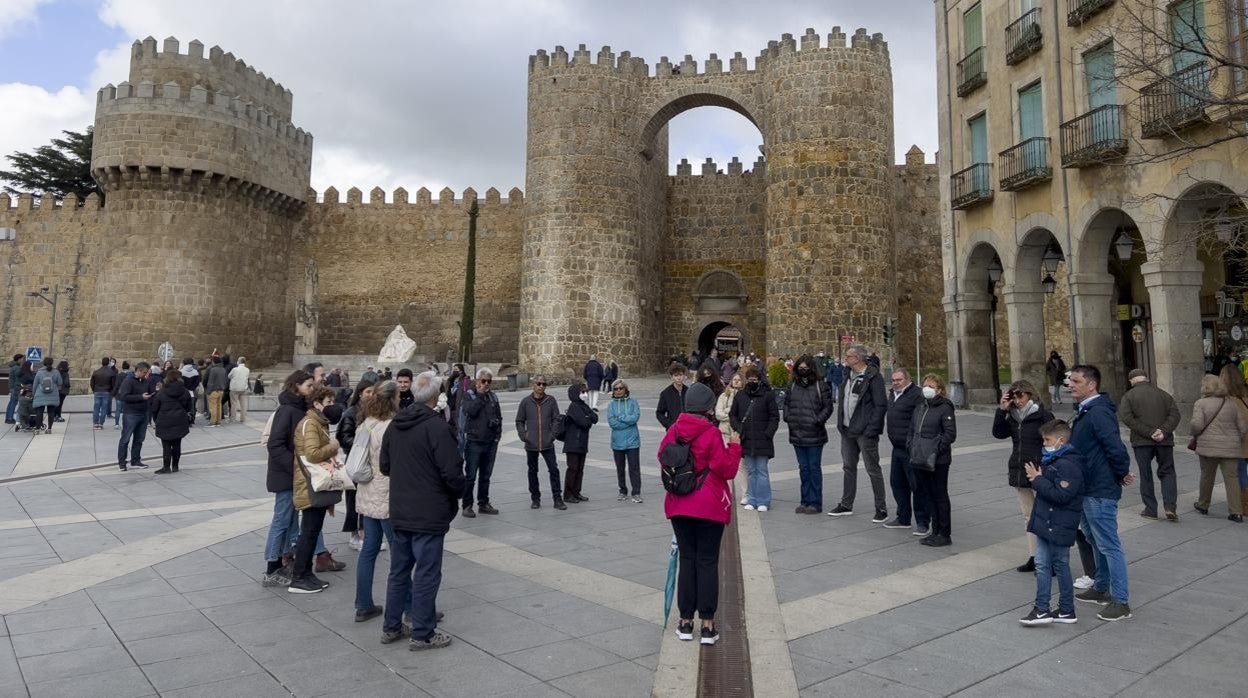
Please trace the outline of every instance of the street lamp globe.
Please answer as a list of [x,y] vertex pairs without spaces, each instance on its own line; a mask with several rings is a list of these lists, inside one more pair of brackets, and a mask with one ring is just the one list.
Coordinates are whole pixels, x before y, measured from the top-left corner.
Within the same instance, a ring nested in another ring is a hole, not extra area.
[[1134,249],[1134,243],[1131,237],[1127,233],[1125,229],[1119,228],[1117,236],[1113,244],[1118,259],[1122,261],[1127,261],[1131,259]]

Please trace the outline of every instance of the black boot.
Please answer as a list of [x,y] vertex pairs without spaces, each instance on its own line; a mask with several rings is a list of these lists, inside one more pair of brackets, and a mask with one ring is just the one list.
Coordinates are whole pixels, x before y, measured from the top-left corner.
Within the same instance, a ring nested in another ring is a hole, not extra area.
[[562,498],[557,495],[554,499],[554,508],[558,510],[566,510],[567,507]]
[[154,474],[169,474],[173,472],[169,466],[165,466],[155,471],[154,470]]
[[1015,569],[1021,573],[1031,573],[1035,572],[1035,559],[1032,555],[1027,562],[1020,566]]

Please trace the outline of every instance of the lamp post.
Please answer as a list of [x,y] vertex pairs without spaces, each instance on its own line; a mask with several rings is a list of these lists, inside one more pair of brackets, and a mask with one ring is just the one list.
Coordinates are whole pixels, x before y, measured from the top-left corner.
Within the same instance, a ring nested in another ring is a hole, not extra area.
[[1134,242],[1127,232],[1125,228],[1120,227],[1117,232],[1113,245],[1116,255],[1120,261],[1127,261],[1131,259],[1134,249]]
[[63,287],[57,284],[51,288],[45,286],[36,291],[27,292],[26,296],[39,298],[48,303],[52,306],[52,311],[50,329],[50,335],[48,347],[47,356],[53,356],[53,347],[54,343],[59,295],[64,294],[69,295],[73,293],[75,289],[72,285]]

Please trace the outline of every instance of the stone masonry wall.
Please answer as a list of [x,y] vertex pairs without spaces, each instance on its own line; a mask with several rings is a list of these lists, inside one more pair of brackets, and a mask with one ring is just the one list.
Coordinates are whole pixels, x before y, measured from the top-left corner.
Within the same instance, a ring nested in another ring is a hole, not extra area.
[[924,154],[915,147],[907,154],[907,164],[893,167],[894,201],[893,225],[895,245],[894,271],[896,282],[898,332],[895,347],[900,366],[915,367],[915,313],[922,314],[921,361],[924,367],[946,366],[946,331],[941,300],[943,289],[940,270],[941,248],[939,221],[940,204],[937,165],[924,163]]
[[[348,190],[345,203],[340,201],[337,190],[326,190],[323,202],[310,206],[306,224],[311,238],[310,253],[319,270],[319,354],[376,354],[395,325],[399,323],[417,344],[417,353],[441,360],[456,346],[463,299],[469,204],[477,195],[469,188],[459,200],[446,188],[435,203],[427,189],[418,190],[414,203],[403,188],[395,191],[388,203],[381,189],[373,189],[366,204],[359,189]],[[485,362],[515,363],[517,359],[520,285],[520,260],[525,198],[517,188],[505,200],[492,188],[479,201],[474,358]]]

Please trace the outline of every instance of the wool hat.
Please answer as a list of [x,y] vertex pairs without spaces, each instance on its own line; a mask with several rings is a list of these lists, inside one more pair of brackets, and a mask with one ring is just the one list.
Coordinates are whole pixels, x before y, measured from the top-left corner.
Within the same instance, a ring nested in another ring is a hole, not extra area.
[[716,401],[716,397],[711,389],[705,385],[700,383],[695,383],[687,389],[687,393],[684,400],[685,406],[684,411],[688,413],[704,414],[714,409]]

